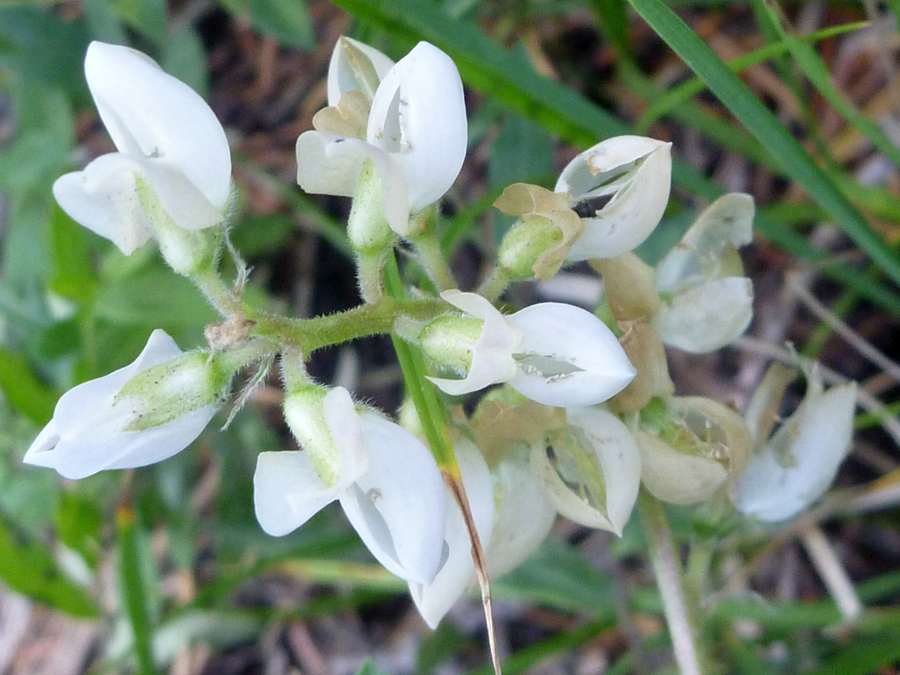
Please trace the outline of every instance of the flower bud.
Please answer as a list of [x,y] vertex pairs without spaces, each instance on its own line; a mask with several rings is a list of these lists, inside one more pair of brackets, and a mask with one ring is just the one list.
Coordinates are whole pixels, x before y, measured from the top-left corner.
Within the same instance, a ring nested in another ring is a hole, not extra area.
[[635,371],[612,332],[594,315],[577,307],[556,303],[540,303],[505,317],[486,299],[476,294],[452,290],[441,293],[442,298],[484,324],[474,343],[470,337],[457,343],[471,352],[471,364],[463,380],[429,377],[431,381],[450,395],[459,395],[479,390],[491,384],[507,382],[515,389],[529,398],[545,405],[560,407],[586,406],[600,403],[621,390],[634,376]]
[[525,280],[536,276],[534,268],[539,258],[563,239],[562,231],[548,218],[533,218],[518,221],[508,230],[501,241],[498,253],[498,262],[503,269],[507,271],[513,280]]
[[657,498],[671,503],[688,504],[705,500],[728,481],[735,481],[746,466],[752,447],[752,439],[745,423],[733,410],[711,399],[688,396],[657,400],[641,412],[641,430],[635,433],[642,460],[642,483]]
[[561,267],[571,247],[583,231],[583,224],[580,217],[569,206],[568,195],[556,193],[538,186],[522,183],[516,183],[506,188],[501,196],[495,201],[494,206],[507,215],[520,216],[521,220],[512,227],[501,242],[498,258],[501,266],[510,272],[513,278],[522,279],[534,277],[546,281],[553,277]]
[[53,417],[25,454],[22,462],[54,469],[65,478],[80,479],[102,470],[140,467],[167,459],[188,446],[204,429],[220,405],[225,383],[203,354],[184,354],[164,331],[155,330],[143,350],[133,363],[104,377],[78,385],[60,398]]

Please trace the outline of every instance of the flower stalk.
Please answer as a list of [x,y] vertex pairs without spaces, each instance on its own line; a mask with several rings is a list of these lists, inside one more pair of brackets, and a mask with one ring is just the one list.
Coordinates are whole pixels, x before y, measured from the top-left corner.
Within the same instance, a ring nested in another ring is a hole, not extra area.
[[670,526],[664,504],[643,490],[638,501],[642,521],[648,541],[652,567],[663,602],[665,617],[672,641],[675,659],[683,675],[703,675],[709,672],[703,665],[698,640],[698,631],[692,616],[687,607],[681,576],[681,565],[676,555]]

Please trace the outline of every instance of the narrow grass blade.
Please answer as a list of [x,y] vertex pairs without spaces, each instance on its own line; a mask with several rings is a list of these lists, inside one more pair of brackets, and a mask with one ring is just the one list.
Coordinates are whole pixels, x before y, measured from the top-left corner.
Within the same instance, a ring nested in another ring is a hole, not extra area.
[[668,7],[660,0],[629,0],[632,6],[657,33],[707,85],[720,100],[771,153],[782,167],[835,221],[842,230],[880,266],[883,272],[900,284],[900,256],[883,242],[803,147],[765,106],[699,37]]

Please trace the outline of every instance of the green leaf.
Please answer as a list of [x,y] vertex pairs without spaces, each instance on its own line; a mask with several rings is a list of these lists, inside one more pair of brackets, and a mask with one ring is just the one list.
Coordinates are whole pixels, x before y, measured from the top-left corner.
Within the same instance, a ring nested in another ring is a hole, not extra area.
[[59,206],[54,204],[50,219],[50,252],[53,265],[53,273],[50,283],[51,289],[59,295],[72,300],[84,300],[94,293],[96,281],[92,267],[91,258],[84,235],[84,229],[70,218]]
[[629,0],[631,4],[655,31],[707,85],[719,99],[765,147],[793,180],[806,189],[812,199],[833,217],[838,226],[880,266],[884,272],[896,282],[900,282],[900,259],[868,225],[866,221],[796,139],[766,107],[698,36],[670,9],[660,0]]
[[162,42],[165,37],[165,29],[167,13],[165,0],[106,0],[114,12],[129,26],[155,42]]
[[801,38],[785,31],[775,11],[769,3],[763,3],[781,40],[807,78],[825,99],[849,122],[873,142],[876,148],[896,164],[900,166],[900,151],[878,125],[863,116],[840,94],[834,88],[828,68],[813,48]]
[[154,266],[117,280],[104,279],[96,297],[96,315],[117,323],[166,328],[173,327],[202,326],[217,320],[217,316],[198,290],[188,280],[173,274],[168,268]]
[[878,671],[881,666],[892,668],[900,657],[900,642],[895,631],[885,635],[859,637],[846,644],[841,645],[837,655],[813,670],[805,671],[804,675],[864,675]]
[[0,580],[11,588],[38,601],[43,602],[65,613],[78,617],[92,617],[98,614],[97,608],[90,596],[81,588],[65,577],[49,552],[39,544],[19,540],[5,522],[0,519]]
[[565,541],[551,537],[524,563],[508,574],[492,582],[492,590],[497,597],[515,596],[536,604],[545,605],[559,609],[578,610],[588,609],[597,613],[610,613],[615,604],[612,579],[607,575],[603,575],[587,562],[582,554]]
[[252,26],[262,33],[276,38],[281,44],[305,51],[315,48],[315,40],[307,7],[305,0],[220,0],[226,9],[233,14],[248,17]]
[[[662,95],[653,100],[636,125],[636,132],[644,135],[655,121],[667,115],[706,89],[706,83],[700,78],[695,76],[668,90]],[[787,53],[787,46],[783,44],[772,44],[727,61],[727,66],[735,72],[740,72],[748,68]],[[798,38],[806,43],[813,42],[844,33],[855,31],[867,26],[868,22],[855,22],[827,28]]]
[[160,65],[167,72],[187,84],[204,98],[209,94],[209,81],[206,52],[198,32],[189,26],[168,35],[162,46]]
[[144,573],[146,562],[143,558],[140,539],[142,535],[137,523],[134,511],[126,506],[120,506],[116,516],[117,541],[118,545],[118,569],[124,608],[131,630],[139,675],[155,675],[156,671],[152,654],[153,626],[147,588],[147,577]]
[[27,360],[23,355],[0,348],[0,389],[7,400],[16,410],[38,424],[45,424],[51,419],[57,398],[57,393],[38,379]]
[[83,495],[78,492],[64,492],[60,494],[55,516],[56,529],[60,540],[68,547],[78,553],[89,565],[92,569],[96,569],[100,559],[100,537],[103,520],[100,508],[94,499]]

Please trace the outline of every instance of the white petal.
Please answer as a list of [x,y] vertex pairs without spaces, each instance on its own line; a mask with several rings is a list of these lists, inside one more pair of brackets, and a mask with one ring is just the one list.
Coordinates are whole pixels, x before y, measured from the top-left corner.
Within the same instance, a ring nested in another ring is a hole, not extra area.
[[[427,42],[420,42],[409,54],[399,61],[384,77],[373,100],[367,131],[367,141],[395,157],[403,168],[408,189],[407,214],[417,212],[441,198],[453,183],[458,175],[464,159],[467,145],[467,122],[462,83],[456,66],[445,53]],[[389,218],[394,230],[403,235],[408,227],[397,228]],[[399,197],[386,195],[385,208],[388,196],[399,201]]]
[[728,476],[725,468],[718,462],[712,459],[687,454],[677,451],[654,435],[639,430],[634,434],[641,453],[642,475],[642,482],[649,492],[662,501],[677,504],[688,504],[700,502],[708,498],[725,483]]
[[730,193],[721,197],[704,210],[679,243],[662,259],[657,267],[656,288],[662,293],[675,293],[682,289],[685,283],[698,282],[708,277],[708,269],[716,267],[726,246],[730,244],[738,248],[752,242],[752,226],[755,209],[753,199],[750,195],[739,193]]
[[158,329],[153,331],[144,348],[137,358],[130,364],[105,376],[83,383],[66,392],[57,403],[54,413],[54,418],[61,437],[67,439],[96,434],[103,425],[115,431],[121,431],[130,421],[126,415],[119,418],[111,418],[114,398],[121,388],[138,373],[176,358],[183,354],[174,341],[166,332]]
[[203,193],[212,205],[220,210],[226,205],[230,194],[231,163],[229,146],[224,131],[210,108],[200,96],[184,83],[166,73],[148,56],[126,47],[93,41],[86,52],[85,74],[100,115],[116,146],[121,152],[158,161],[178,171]]
[[[573,205],[583,200],[595,197],[613,195],[612,200],[592,217],[584,219],[585,227],[583,234],[572,247],[566,259],[571,262],[595,258],[615,257],[631,250],[644,241],[658,224],[667,205],[671,184],[671,144],[639,136],[621,136],[606,140],[577,156],[562,172],[555,188],[556,192],[570,192]],[[643,157],[641,166],[621,176],[620,172]]]
[[344,387],[334,387],[326,394],[322,407],[322,413],[340,454],[340,473],[336,485],[341,488],[349,486],[369,469],[369,457],[362,417],[356,412],[350,393]]
[[55,456],[53,452],[60,439],[55,420],[51,419],[33,442],[23,457],[22,461],[27,464],[49,468],[54,468]]
[[[410,593],[420,613],[428,625],[434,629],[459,598],[477,579],[471,556],[471,544],[466,526],[458,506],[448,491],[445,541],[448,552],[446,560],[432,583],[426,585],[410,582]],[[487,550],[492,539],[494,515],[494,498],[492,481],[489,470],[477,448],[468,441],[462,440],[456,444],[455,451],[473,517],[483,548]]]
[[442,299],[473,317],[484,321],[484,326],[480,335],[472,350],[472,361],[466,377],[461,380],[433,377],[427,378],[442,390],[451,395],[461,395],[482,389],[492,384],[506,382],[517,374],[517,366],[512,354],[521,341],[521,333],[485,298],[475,293],[462,292],[457,290],[448,290],[441,294]]
[[129,432],[114,432],[99,427],[97,433],[89,436],[63,437],[57,444],[54,451],[55,458],[53,467],[63,478],[80,479],[103,470],[109,470],[142,467],[168,459],[187,447],[201,434],[217,411],[217,406],[207,406],[186,414],[165,424],[145,430]]
[[135,184],[135,174],[141,172],[142,168],[137,162],[122,154],[112,153],[100,157],[91,162],[83,171],[65,174],[56,180],[53,186],[53,194],[62,209],[74,220],[88,229],[111,241],[127,256],[151,239],[151,230],[138,199]]
[[289,427],[301,446],[308,454],[324,485],[341,490],[349,486],[368,469],[368,456],[364,443],[360,420],[349,393],[343,387],[335,387],[323,395],[321,389],[302,390],[290,393],[285,397],[284,414]]
[[356,90],[361,88],[349,64],[346,52],[342,44],[342,40],[346,40],[363,53],[371,62],[379,79],[383,79],[386,74],[394,64],[392,60],[380,51],[366,44],[349,37],[342,37],[336,43],[330,59],[327,78],[327,98],[329,106],[336,106],[342,95],[352,90]]
[[856,394],[855,382],[830,389],[823,394],[806,399],[794,415],[784,422],[762,451],[751,458],[749,466],[739,480],[734,492],[735,505],[742,513],[772,522],[784,520],[798,515],[824,493],[832,482],[850,446],[853,429],[853,416]]
[[532,466],[536,474],[540,476],[543,489],[561,515],[586,526],[610,531],[620,535],[631,514],[639,491],[641,476],[641,460],[637,444],[627,427],[614,414],[593,407],[589,408],[571,408],[567,410],[567,421],[571,425],[578,428],[590,447],[583,448],[592,455],[601,474],[606,491],[606,502],[604,511],[597,510],[565,483],[551,463],[544,448],[535,447],[532,454]]
[[216,406],[206,406],[163,425],[142,431],[128,432],[122,430],[132,421],[133,409],[126,405],[113,405],[115,397],[123,385],[138,373],[178,357],[183,353],[164,331],[155,330],[139,356],[133,363],[106,376],[79,385],[63,395],[57,404],[53,419],[35,441],[23,460],[29,463],[53,468],[66,478],[82,478],[103,470],[144,466],[168,458],[185,448],[200,434],[216,411]]
[[489,576],[493,580],[514,569],[536,550],[549,533],[555,521],[557,511],[542,494],[539,480],[529,468],[527,461],[513,457],[504,459],[496,469],[497,484],[495,501],[500,504],[496,515],[491,542],[485,553]]
[[303,451],[260,452],[254,477],[254,506],[257,519],[264,531],[273,536],[283,536],[302,525],[320,510],[337,498],[341,491],[338,487],[327,488],[319,477],[307,452]]
[[558,407],[581,407],[593,405],[606,400],[620,391],[633,379],[636,372],[616,338],[601,320],[589,312],[573,306],[559,303],[541,303],[525,308],[506,319],[522,331],[523,338],[518,348],[517,356],[530,355],[547,359],[549,367],[559,364],[561,374],[555,374],[533,368],[523,369],[521,363],[518,373],[508,383],[522,394],[542,404]]
[[664,344],[692,353],[704,353],[714,351],[728,344],[745,331],[751,322],[753,314],[753,292],[751,280],[741,277],[726,277],[705,282],[676,295],[671,302],[662,306],[654,316],[652,322]]
[[384,214],[392,229],[401,234],[409,233],[409,212],[406,179],[401,166],[393,158],[378,148],[359,139],[347,138],[325,132],[306,131],[297,139],[296,150],[298,167],[297,181],[301,188],[310,193],[352,197],[355,193],[358,180],[365,160],[371,158],[381,183]]
[[373,555],[386,569],[406,580],[427,583],[432,581],[438,570],[442,556],[446,511],[444,484],[437,466],[429,451],[412,433],[372,412],[359,415],[369,455],[369,470],[341,495],[341,503],[349,520]]

